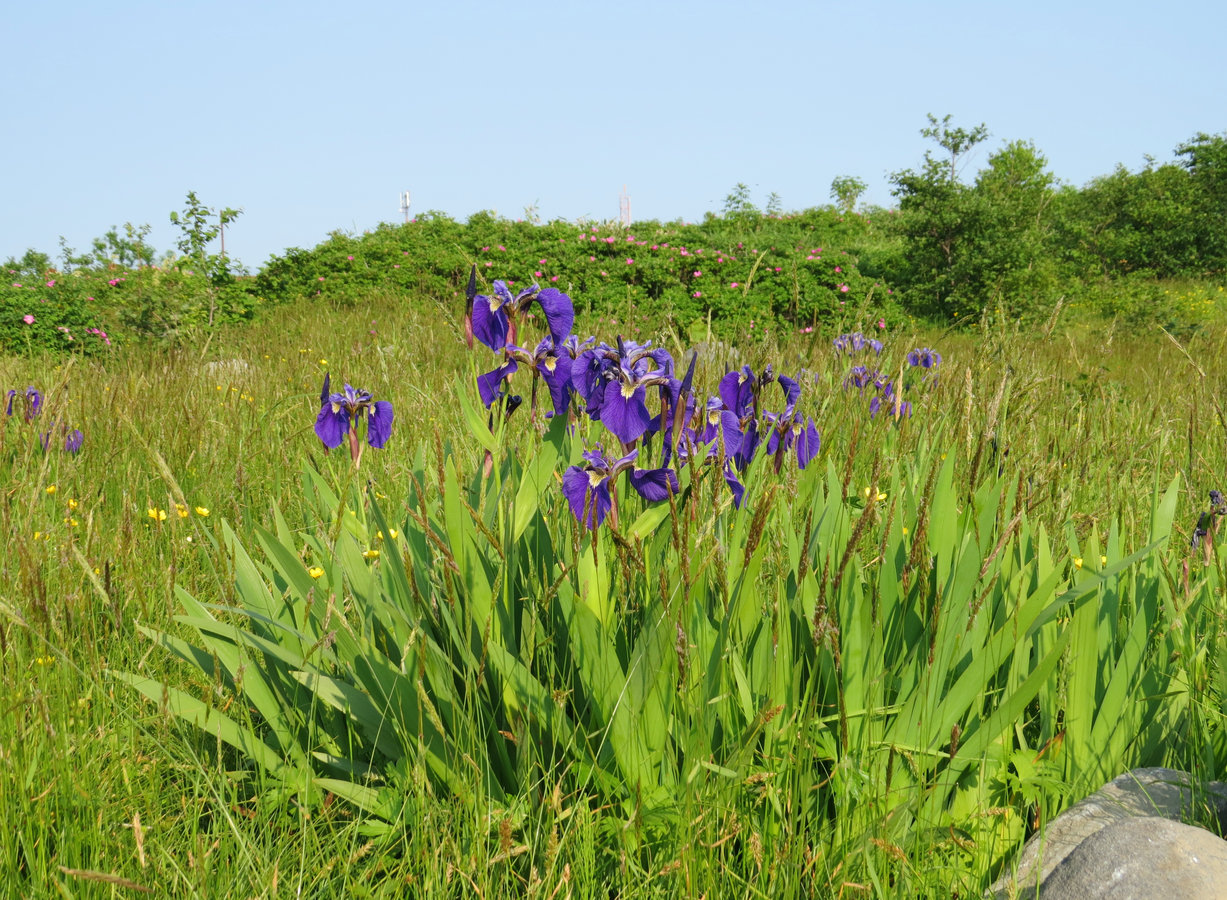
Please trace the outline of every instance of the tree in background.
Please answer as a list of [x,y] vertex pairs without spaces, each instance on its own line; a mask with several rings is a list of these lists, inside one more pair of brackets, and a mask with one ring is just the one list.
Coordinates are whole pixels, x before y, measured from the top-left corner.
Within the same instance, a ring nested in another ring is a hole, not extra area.
[[968,154],[989,136],[985,124],[969,130],[952,126],[949,115],[939,121],[929,114],[929,125],[920,132],[945,151],[939,155],[927,151],[921,171],[907,169],[892,176],[900,211],[898,226],[904,244],[894,279],[906,292],[906,304],[925,314],[946,320],[975,318],[986,308],[999,309],[1009,317],[1041,312],[1051,303],[1058,280],[1058,262],[1052,247],[1052,207],[1057,185],[1045,159],[1029,141],[1012,141],[993,154],[971,185],[959,178]]
[[1080,190],[1062,196],[1061,243],[1078,276],[1089,279],[1136,274],[1162,278],[1199,273],[1202,269],[1201,246],[1207,241],[1200,234],[1194,210],[1198,207],[1197,189],[1187,168],[1172,163],[1156,165],[1152,159],[1136,174],[1119,164],[1112,174],[1095,178]]
[[831,182],[830,198],[835,201],[836,207],[846,214],[853,211],[859,198],[867,188],[866,182],[854,176],[838,176]]
[[1198,236],[1198,247],[1202,263],[1208,272],[1222,275],[1227,269],[1227,132],[1216,135],[1200,133],[1176,148],[1176,154],[1184,158],[1180,163],[1189,173],[1197,194],[1193,211],[1194,229]]
[[893,279],[905,289],[908,303],[925,314],[949,319],[979,308],[975,298],[968,296],[963,258],[967,236],[977,227],[975,204],[968,187],[958,179],[959,162],[977,145],[987,139],[988,132],[984,123],[971,130],[951,127],[949,114],[940,121],[928,114],[929,126],[920,130],[923,136],[933,139],[945,153],[940,157],[927,150],[921,170],[906,169],[892,174],[893,194],[900,200],[898,225],[903,241],[900,268]]

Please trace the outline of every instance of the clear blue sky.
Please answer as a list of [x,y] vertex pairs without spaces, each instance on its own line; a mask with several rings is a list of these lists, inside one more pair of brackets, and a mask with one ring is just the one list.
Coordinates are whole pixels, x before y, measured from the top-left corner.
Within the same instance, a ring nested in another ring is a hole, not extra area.
[[600,2],[375,2],[68,2],[11,3],[5,12],[0,81],[6,127],[0,150],[0,260],[34,247],[55,256],[60,234],[79,250],[112,225],[149,223],[159,252],[174,246],[168,215],[194,189],[206,204],[245,209],[228,234],[227,249],[253,270],[289,246],[313,247],[334,230],[357,232],[399,219],[399,191],[411,190],[413,213],[436,208],[460,219],[485,208],[515,219],[532,203],[545,219],[616,219],[620,186],[627,186],[635,218],[694,219],[717,209],[736,182],[746,182],[760,207],[774,190],[788,210],[827,203],[833,177],[853,174],[868,182],[867,202],[891,204],[889,173],[919,165],[927,145],[919,133],[929,111],[969,127],[984,121],[993,136],[970,163],[973,170],[1006,140],[1033,140],[1060,180],[1079,185],[1122,164],[1136,170],[1147,154],[1168,161],[1175,146],[1198,132],[1227,132],[1227,73],[1222,52],[1227,6],[1224,2],[910,2]]

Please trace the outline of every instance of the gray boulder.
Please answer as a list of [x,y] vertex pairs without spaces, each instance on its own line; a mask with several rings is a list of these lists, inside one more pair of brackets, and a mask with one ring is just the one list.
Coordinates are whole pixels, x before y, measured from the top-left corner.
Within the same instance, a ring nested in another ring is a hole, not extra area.
[[993,897],[1062,900],[1077,898],[1192,898],[1227,897],[1227,843],[1203,828],[1182,824],[1189,821],[1217,826],[1227,821],[1227,785],[1217,782],[1195,785],[1186,772],[1152,767],[1123,774],[1061,814],[1027,842],[1014,869],[989,889]]

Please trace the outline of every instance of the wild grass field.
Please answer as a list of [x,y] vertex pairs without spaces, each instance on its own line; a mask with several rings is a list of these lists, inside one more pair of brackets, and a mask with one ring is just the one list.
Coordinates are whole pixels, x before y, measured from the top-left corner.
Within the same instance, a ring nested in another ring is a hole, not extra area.
[[[1068,805],[1132,766],[1165,764],[1215,778],[1227,760],[1223,712],[1223,569],[1208,492],[1225,487],[1224,332],[1126,332],[1052,320],[1036,330],[876,331],[883,353],[838,354],[822,330],[746,342],[700,341],[693,386],[701,404],[730,368],[772,366],[802,387],[796,409],[815,422],[822,444],[804,468],[761,457],[740,473],[746,492],[738,509],[718,464],[689,464],[665,502],[620,495],[617,520],[584,530],[561,491],[566,471],[597,443],[615,444],[599,422],[545,418],[546,388],[534,416],[525,372],[513,383],[525,404],[502,423],[483,412],[473,381],[496,357],[465,345],[462,311],[397,291],[295,302],[256,322],[167,348],[136,344],[90,357],[0,358],[0,389],[17,391],[0,435],[0,818],[0,892],[7,896],[392,897],[979,897],[1032,833]],[[353,465],[345,447],[326,453],[315,431],[324,373],[394,404],[391,439]],[[690,341],[651,321],[576,321],[575,333],[652,339],[683,367]],[[869,413],[869,394],[847,383],[852,365],[870,364],[906,388],[912,414]],[[906,359],[917,347],[939,350],[942,362],[922,376]],[[27,418],[26,387],[40,391],[42,408]],[[84,435],[77,453],[63,447],[73,429]]]

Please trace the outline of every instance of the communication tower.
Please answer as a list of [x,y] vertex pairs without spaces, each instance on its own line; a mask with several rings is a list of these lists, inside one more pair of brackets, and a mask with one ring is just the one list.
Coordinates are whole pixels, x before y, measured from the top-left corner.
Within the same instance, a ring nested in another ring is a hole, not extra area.
[[410,191],[403,191],[400,195],[400,208],[406,224],[409,222],[410,196]]

